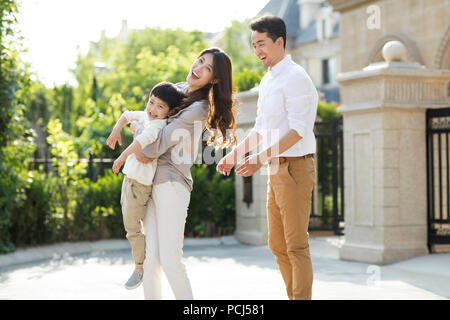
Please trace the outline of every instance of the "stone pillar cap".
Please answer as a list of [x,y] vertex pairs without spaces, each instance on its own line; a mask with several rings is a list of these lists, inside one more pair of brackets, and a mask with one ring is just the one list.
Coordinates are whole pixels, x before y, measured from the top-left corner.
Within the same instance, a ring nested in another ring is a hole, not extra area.
[[406,60],[406,52],[407,54],[406,48],[402,42],[396,40],[392,40],[385,43],[382,50],[382,55],[386,62],[405,62]]

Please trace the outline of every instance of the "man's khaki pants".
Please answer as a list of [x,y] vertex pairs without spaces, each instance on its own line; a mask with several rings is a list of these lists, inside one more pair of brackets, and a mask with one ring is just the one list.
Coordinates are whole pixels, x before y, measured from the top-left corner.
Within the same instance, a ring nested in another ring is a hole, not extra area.
[[132,253],[136,266],[142,266],[145,258],[145,237],[142,228],[141,221],[144,217],[147,209],[147,203],[150,197],[152,189],[152,185],[144,185],[133,179],[131,179],[125,176],[122,184],[121,201],[124,227],[127,232],[126,236],[132,248]]
[[286,287],[288,297],[292,300],[311,299],[313,276],[312,264],[310,259],[308,230],[312,192],[315,181],[315,166],[314,159],[310,156],[299,158],[280,158],[279,163],[273,161],[269,165],[269,173],[267,209],[268,209],[269,248],[275,256]]

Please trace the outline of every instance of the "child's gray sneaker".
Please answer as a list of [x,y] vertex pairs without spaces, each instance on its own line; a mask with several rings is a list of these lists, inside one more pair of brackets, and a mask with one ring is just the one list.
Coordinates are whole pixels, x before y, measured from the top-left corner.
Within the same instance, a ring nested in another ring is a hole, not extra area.
[[142,282],[143,278],[143,273],[139,273],[135,271],[134,271],[128,280],[125,285],[125,288],[130,290],[133,289],[137,288]]

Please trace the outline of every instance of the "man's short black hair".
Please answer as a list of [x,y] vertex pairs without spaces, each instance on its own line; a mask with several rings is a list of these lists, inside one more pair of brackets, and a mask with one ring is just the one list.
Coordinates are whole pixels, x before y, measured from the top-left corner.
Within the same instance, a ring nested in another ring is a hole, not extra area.
[[154,96],[164,101],[168,105],[170,110],[177,107],[181,104],[182,100],[185,96],[182,90],[178,88],[175,84],[168,82],[160,82],[153,87],[150,93],[150,96]]
[[277,16],[271,15],[265,15],[252,21],[250,25],[251,30],[261,33],[267,32],[268,37],[272,39],[274,43],[279,37],[283,37],[283,44],[286,49],[286,26],[283,20]]

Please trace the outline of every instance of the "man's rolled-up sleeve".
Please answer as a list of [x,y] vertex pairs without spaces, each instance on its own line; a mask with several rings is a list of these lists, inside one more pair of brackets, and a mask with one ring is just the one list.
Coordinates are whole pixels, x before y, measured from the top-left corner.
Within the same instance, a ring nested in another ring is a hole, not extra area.
[[292,80],[292,82],[284,88],[285,100],[285,106],[288,116],[289,127],[297,132],[299,136],[304,137],[307,131],[313,129],[317,110],[318,98],[317,90],[309,79],[300,75],[296,75]]

